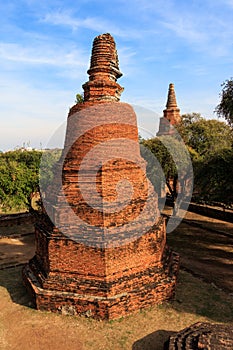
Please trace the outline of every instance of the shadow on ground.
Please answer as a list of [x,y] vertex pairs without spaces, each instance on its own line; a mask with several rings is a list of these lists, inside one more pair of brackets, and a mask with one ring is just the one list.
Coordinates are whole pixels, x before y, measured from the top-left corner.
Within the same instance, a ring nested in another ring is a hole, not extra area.
[[29,307],[34,308],[34,306],[30,297],[24,285],[23,286],[22,273],[22,266],[17,267],[5,269],[0,271],[0,286],[4,287],[8,292],[10,296],[12,301],[17,304]]
[[35,219],[33,216],[23,213],[21,214],[13,215],[12,220],[2,217],[0,221],[0,286],[4,287],[8,292],[13,302],[25,306],[32,306],[32,303],[24,286],[22,280],[22,269],[24,265],[34,255],[35,249],[34,224]]
[[[169,331],[163,330],[158,330],[138,340],[133,344],[132,349],[133,350],[163,350],[164,348],[164,343],[169,339],[169,335],[170,336],[176,333],[176,332]],[[160,344],[162,345],[157,345]]]
[[233,224],[221,222],[207,222],[199,220],[195,221],[193,225],[191,220],[183,222],[171,233],[169,233],[167,237],[168,243],[174,250],[178,252],[181,258],[181,266],[194,275],[201,278],[205,281],[213,284],[229,293],[233,293],[233,267],[232,263],[233,259]]

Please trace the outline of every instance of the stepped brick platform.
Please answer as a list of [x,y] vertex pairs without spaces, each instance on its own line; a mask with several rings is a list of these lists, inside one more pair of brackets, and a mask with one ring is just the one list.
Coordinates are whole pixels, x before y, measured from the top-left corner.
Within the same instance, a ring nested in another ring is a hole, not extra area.
[[36,225],[36,254],[23,270],[23,279],[38,309],[77,315],[84,315],[98,319],[114,319],[148,306],[170,299],[174,296],[180,257],[166,246],[166,228],[164,218],[159,215],[157,195],[146,175],[146,165],[140,154],[136,116],[132,107],[128,104],[119,102],[119,97],[123,89],[116,81],[121,75],[118,65],[118,59],[114,40],[109,33],[96,37],[93,44],[89,81],[83,85],[84,91],[84,102],[71,107],[68,118],[65,143],[61,158],[54,169],[55,176],[43,202],[44,210]]
[[163,350],[175,350],[179,349],[188,350],[231,350],[233,347],[233,327],[230,325],[215,324],[203,323],[197,323],[179,332],[175,335],[170,337],[169,341],[165,345]]

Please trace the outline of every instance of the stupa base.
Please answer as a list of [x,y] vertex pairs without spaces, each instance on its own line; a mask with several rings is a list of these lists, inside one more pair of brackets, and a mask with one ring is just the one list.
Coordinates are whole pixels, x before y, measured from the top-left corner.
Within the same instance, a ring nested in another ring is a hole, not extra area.
[[[23,268],[23,281],[31,296],[34,302],[35,306],[38,310],[55,312],[67,315],[79,315],[101,320],[106,320],[115,319],[145,308],[158,304],[171,299],[174,297],[177,277],[179,266],[179,256],[174,252],[169,252],[168,263],[165,270],[157,268],[143,271],[139,276],[129,276],[129,285],[137,285],[140,280],[138,288],[126,290],[119,294],[106,296],[99,296],[88,294],[80,294],[57,290],[43,289],[37,277],[30,266],[30,262]],[[145,283],[140,282],[145,280]]]

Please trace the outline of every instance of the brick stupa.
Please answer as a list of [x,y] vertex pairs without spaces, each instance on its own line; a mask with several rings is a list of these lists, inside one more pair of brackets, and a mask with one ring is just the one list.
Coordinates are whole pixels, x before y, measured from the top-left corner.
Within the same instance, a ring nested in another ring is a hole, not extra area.
[[170,82],[169,87],[167,101],[166,105],[166,109],[164,109],[163,113],[163,117],[160,118],[159,130],[157,134],[155,135],[159,136],[166,135],[171,135],[175,133],[174,126],[175,126],[179,124],[181,120],[180,114],[180,110],[177,105],[176,97],[175,93],[174,84]]
[[84,101],[72,107],[68,116],[65,144],[61,158],[54,170],[55,176],[43,202],[44,209],[40,219],[36,225],[36,253],[23,270],[24,283],[31,294],[37,309],[76,315],[84,315],[98,319],[114,319],[143,308],[172,298],[175,290],[179,261],[179,257],[166,246],[166,230],[164,218],[159,215],[157,196],[146,175],[146,165],[140,154],[136,116],[132,106],[118,101],[123,88],[115,81],[122,75],[119,70],[117,53],[114,40],[110,34],[104,34],[95,38],[93,45],[90,70],[88,70],[89,81],[83,85],[84,93]]
[[179,349],[186,350],[224,350],[231,350],[233,347],[233,329],[232,325],[228,324],[215,324],[200,322],[198,322],[180,331],[174,335],[170,336],[169,340],[164,344],[164,350],[175,350]]

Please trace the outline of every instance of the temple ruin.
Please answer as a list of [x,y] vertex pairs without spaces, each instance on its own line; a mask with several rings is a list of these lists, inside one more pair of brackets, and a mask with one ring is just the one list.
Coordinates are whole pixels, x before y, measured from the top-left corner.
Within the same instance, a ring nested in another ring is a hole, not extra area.
[[189,350],[199,350],[203,349],[222,350],[228,350],[232,349],[233,339],[233,330],[231,325],[221,324],[215,324],[200,322],[198,322],[178,332],[174,335],[170,336],[169,340],[164,344],[164,350],[174,350],[178,349]]
[[177,105],[176,97],[175,93],[174,84],[170,82],[169,87],[167,101],[166,105],[166,109],[164,109],[163,113],[163,117],[160,118],[159,130],[155,136],[172,135],[174,132],[174,126],[178,125],[180,123],[181,119],[180,114],[180,110]]
[[99,319],[114,319],[135,311],[170,299],[174,296],[179,265],[179,256],[166,245],[166,227],[164,217],[160,216],[158,208],[158,199],[152,185],[146,175],[146,165],[140,154],[138,139],[138,131],[135,112],[130,105],[119,101],[123,88],[116,82],[121,75],[114,39],[110,34],[102,34],[94,39],[89,73],[89,81],[84,84],[84,101],[75,105],[71,108],[68,116],[65,142],[61,158],[54,170],[54,178],[43,200],[43,213],[38,220],[35,230],[36,242],[36,254],[23,269],[23,279],[37,309],[76,315],[83,315]]

